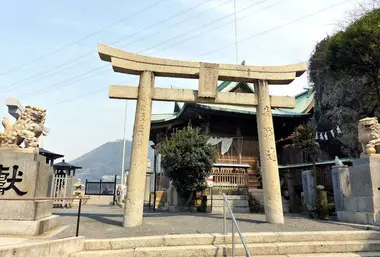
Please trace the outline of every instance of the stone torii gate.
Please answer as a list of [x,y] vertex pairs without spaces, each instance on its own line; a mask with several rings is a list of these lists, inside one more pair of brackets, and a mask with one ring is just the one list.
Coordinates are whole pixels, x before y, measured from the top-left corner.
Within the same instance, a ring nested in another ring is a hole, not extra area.
[[[257,120],[261,166],[263,171],[264,204],[266,217],[266,221],[270,223],[284,223],[274,132],[271,108],[294,108],[296,98],[287,96],[269,96],[268,84],[289,84],[297,77],[302,75],[306,69],[306,63],[282,66],[253,66],[206,63],[182,61],[149,57],[131,53],[105,45],[99,43],[98,50],[101,60],[110,62],[115,72],[138,75],[140,76],[139,87],[131,86],[111,85],[109,91],[109,98],[116,99],[137,99],[133,137],[130,169],[128,183],[123,226],[132,227],[142,224],[145,180],[148,154],[152,104],[151,100],[205,103],[253,106],[257,108]],[[154,88],[154,80],[155,76],[199,79],[199,90]],[[218,80],[242,82],[249,82],[254,84],[255,94],[245,93],[217,92]]]

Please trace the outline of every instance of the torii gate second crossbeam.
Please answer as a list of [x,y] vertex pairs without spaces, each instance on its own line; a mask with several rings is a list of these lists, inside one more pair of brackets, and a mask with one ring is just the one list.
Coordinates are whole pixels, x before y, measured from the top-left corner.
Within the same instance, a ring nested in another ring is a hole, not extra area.
[[[103,61],[111,62],[114,71],[129,74],[140,75],[139,87],[114,85],[110,86],[109,97],[116,99],[137,99],[130,168],[129,174],[123,226],[132,227],[142,224],[145,180],[145,170],[147,165],[152,106],[152,100],[205,103],[226,104],[249,106],[255,106],[257,110],[257,120],[261,166],[263,174],[264,205],[267,223],[284,223],[274,132],[271,107],[294,108],[296,98],[284,96],[270,96],[268,84],[289,84],[297,77],[302,75],[306,70],[306,63],[282,66],[265,66],[261,67],[255,66],[221,64],[181,61],[149,57],[135,54],[101,44],[99,44],[98,52]],[[154,83],[155,76],[199,79],[199,90],[155,88]],[[217,92],[217,86],[218,80],[242,82],[250,82],[254,84],[255,94],[247,93],[227,93]]]

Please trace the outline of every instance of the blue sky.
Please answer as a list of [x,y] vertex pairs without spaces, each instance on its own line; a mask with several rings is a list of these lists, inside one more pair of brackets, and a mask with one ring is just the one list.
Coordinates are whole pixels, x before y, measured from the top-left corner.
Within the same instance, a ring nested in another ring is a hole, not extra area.
[[[229,63],[236,63],[233,0],[198,0],[80,1],[69,0],[65,1],[14,1],[0,2],[0,57],[0,101],[4,103],[7,96],[18,98],[23,104],[37,105],[47,109],[47,125],[52,131],[44,140],[45,148],[65,155],[67,160],[75,158],[104,143],[122,138],[125,101],[108,99],[108,85],[113,84],[138,85],[138,77],[114,73],[109,63],[102,62],[97,55],[97,43],[100,42],[127,50],[153,56],[187,60]],[[357,0],[320,0],[316,1],[294,0],[236,0],[239,62],[245,60],[247,65],[278,65],[296,63],[308,59],[316,43],[336,28],[336,24],[344,18],[346,10],[351,9],[357,4]],[[307,77],[303,76],[288,86],[271,86],[271,93],[278,95],[293,95],[299,93],[307,84]],[[198,81],[192,80],[156,78],[156,87],[168,87],[172,86],[196,89]],[[131,140],[136,101],[128,101],[127,138]],[[172,112],[173,103],[153,102],[153,113],[163,113]],[[0,116],[6,116],[8,111],[3,103],[0,108]],[[340,4],[313,16],[308,15],[335,4]],[[307,17],[291,23],[296,18]]]

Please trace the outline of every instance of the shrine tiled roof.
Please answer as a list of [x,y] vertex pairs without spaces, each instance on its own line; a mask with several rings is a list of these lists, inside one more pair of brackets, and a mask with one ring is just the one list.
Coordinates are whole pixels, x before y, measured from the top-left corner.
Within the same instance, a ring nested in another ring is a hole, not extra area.
[[53,166],[54,168],[73,169],[82,169],[82,167],[76,166],[67,162],[66,163],[64,159],[62,162],[54,164]]
[[[304,91],[297,95],[295,97],[296,104],[294,108],[289,109],[279,108],[272,108],[272,116],[283,117],[297,117],[308,116],[311,109],[314,105],[314,96],[315,92],[310,88],[304,89]],[[237,106],[233,105],[209,104],[191,104],[199,108],[225,112],[229,112],[252,115],[256,115],[256,108],[254,107]],[[174,120],[178,118],[183,113],[186,108],[187,104],[185,103],[179,108],[179,103],[176,103],[177,107],[173,113],[159,114],[152,114],[151,119],[152,123],[164,122]],[[222,82],[218,87],[218,92],[230,92],[235,88],[241,83],[235,82]],[[253,84],[249,83],[244,83],[253,93]]]
[[39,148],[39,154],[44,156],[54,158],[52,159],[57,159],[65,156],[60,154],[54,153],[43,148]]

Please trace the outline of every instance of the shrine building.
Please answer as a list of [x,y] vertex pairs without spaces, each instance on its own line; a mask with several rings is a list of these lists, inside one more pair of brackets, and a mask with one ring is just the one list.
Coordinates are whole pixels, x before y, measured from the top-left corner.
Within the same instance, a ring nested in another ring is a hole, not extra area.
[[[174,130],[187,126],[190,122],[194,127],[199,127],[211,136],[210,143],[218,146],[218,156],[212,172],[214,183],[214,187],[224,189],[232,190],[237,188],[246,186],[250,189],[257,189],[261,187],[259,171],[260,167],[259,160],[259,151],[256,116],[256,111],[255,107],[250,107],[227,105],[206,104],[192,103],[175,103],[174,109],[172,113],[164,114],[153,114],[151,118],[151,123],[150,140],[154,143],[155,153],[155,164],[157,175],[156,185],[158,190],[167,189],[169,186],[169,181],[165,176],[160,164],[159,146],[161,141]],[[296,106],[292,109],[286,109],[276,108],[272,109],[273,120],[276,142],[289,137],[297,126],[308,121],[312,115],[314,104],[314,93],[312,89],[306,89],[303,92],[295,96]],[[229,82],[223,82],[217,88],[218,92],[233,92],[254,93],[254,85],[249,83]],[[282,149],[277,146],[277,152],[280,165]]]

